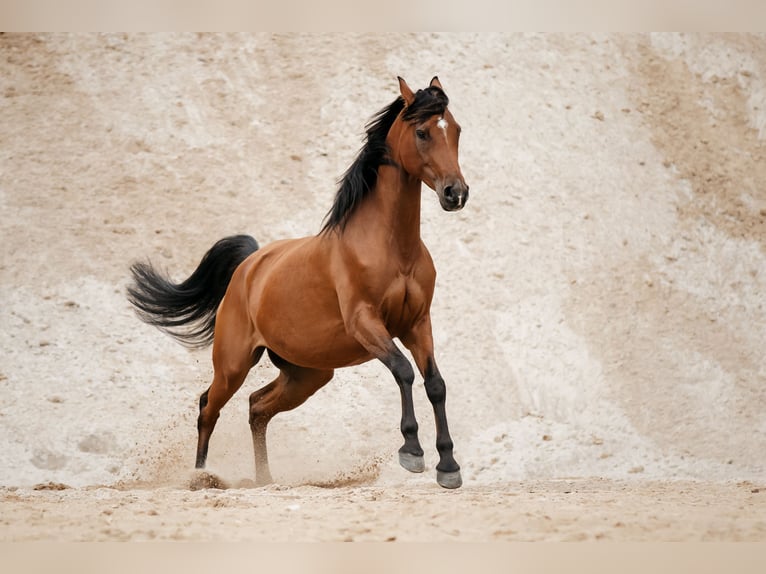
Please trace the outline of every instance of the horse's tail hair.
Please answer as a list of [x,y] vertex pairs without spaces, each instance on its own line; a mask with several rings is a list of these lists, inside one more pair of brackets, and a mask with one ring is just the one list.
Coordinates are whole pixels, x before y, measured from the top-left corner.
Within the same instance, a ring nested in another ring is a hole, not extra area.
[[127,289],[127,296],[141,320],[160,329],[190,348],[202,348],[208,346],[213,340],[217,310],[236,269],[247,257],[258,249],[256,240],[247,235],[235,235],[219,240],[203,257],[196,270],[185,281],[175,284],[164,274],[158,271],[149,263],[136,263],[131,266],[133,282]]

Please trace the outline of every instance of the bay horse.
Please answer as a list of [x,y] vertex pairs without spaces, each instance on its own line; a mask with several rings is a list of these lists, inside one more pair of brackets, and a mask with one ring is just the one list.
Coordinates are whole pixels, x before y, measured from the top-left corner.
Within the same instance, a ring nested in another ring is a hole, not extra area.
[[249,419],[254,449],[256,485],[272,483],[267,454],[266,427],[275,414],[298,407],[332,378],[335,369],[378,359],[391,371],[401,394],[403,446],[399,450],[399,463],[410,472],[424,472],[425,466],[413,404],[414,368],[394,341],[397,337],[410,352],[422,377],[435,415],[438,484],[446,488],[459,488],[463,481],[455,458],[445,410],[446,386],[435,361],[430,312],[436,274],[433,261],[420,236],[421,181],[434,190],[444,211],[463,209],[469,193],[458,162],[458,144],[461,128],[448,108],[448,98],[436,76],[427,88],[413,92],[404,80],[398,77],[400,96],[371,119],[366,127],[367,140],[339,183],[334,202],[318,235],[278,241],[261,248],[251,236],[238,235],[221,239],[205,254],[195,272],[178,285],[147,263],[133,263],[128,297],[142,320],[157,327],[191,348],[212,345],[213,381],[199,399],[196,468],[204,468],[211,436],[220,412],[266,351],[279,372],[275,380],[249,395]]

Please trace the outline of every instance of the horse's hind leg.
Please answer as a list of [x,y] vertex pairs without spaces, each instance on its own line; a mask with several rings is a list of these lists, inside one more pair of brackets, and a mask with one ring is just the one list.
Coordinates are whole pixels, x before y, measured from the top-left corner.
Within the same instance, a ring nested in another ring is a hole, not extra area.
[[269,384],[251,394],[249,417],[253,440],[256,484],[260,486],[273,482],[269,467],[266,442],[266,432],[269,421],[278,413],[296,408],[305,401],[332,378],[334,371],[303,368],[287,362],[270,351],[269,355],[272,361],[280,370],[278,377]]
[[225,374],[217,372],[209,389],[200,396],[200,409],[197,426],[198,430],[198,440],[195,467],[199,469],[205,468],[210,438],[217,422],[222,408],[241,386],[250,368],[241,372]]
[[205,467],[208,451],[209,441],[223,407],[242,385],[249,371],[259,360],[263,352],[263,348],[258,349],[253,353],[240,345],[238,351],[236,346],[221,344],[215,344],[213,353],[214,377],[211,386],[201,395],[199,403],[198,430],[198,439],[195,468],[201,469]]

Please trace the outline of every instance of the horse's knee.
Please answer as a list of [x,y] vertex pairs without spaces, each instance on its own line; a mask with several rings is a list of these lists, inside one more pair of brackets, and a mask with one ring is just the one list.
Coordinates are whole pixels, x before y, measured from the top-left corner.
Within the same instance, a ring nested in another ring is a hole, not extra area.
[[442,377],[438,374],[427,378],[425,382],[425,387],[428,398],[432,404],[438,404],[444,402],[446,398],[446,385]]
[[393,374],[397,384],[410,386],[414,383],[415,375],[413,367],[403,354],[398,353],[389,358],[387,365]]

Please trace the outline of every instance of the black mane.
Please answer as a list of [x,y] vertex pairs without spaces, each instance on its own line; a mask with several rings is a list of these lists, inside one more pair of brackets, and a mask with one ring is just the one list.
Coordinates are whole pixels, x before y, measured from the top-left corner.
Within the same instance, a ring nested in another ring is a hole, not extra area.
[[405,108],[404,99],[400,97],[376,114],[366,126],[367,140],[354,161],[339,181],[339,187],[332,207],[326,216],[321,232],[337,229],[343,230],[352,213],[376,185],[379,166],[391,163],[386,139],[390,129],[400,112],[404,111],[402,116],[405,121],[418,123],[426,120],[434,115],[444,113],[448,104],[448,98],[440,88],[433,86],[416,92],[414,102]]

